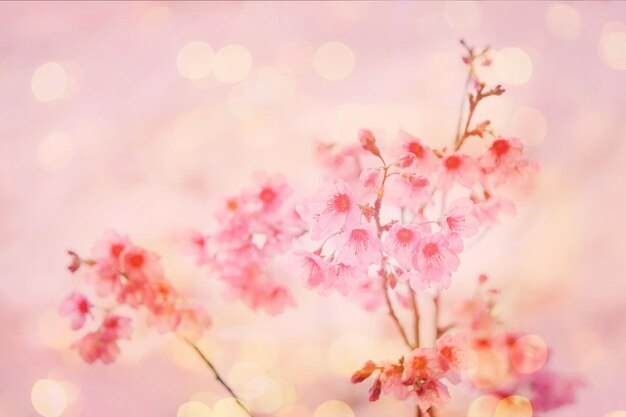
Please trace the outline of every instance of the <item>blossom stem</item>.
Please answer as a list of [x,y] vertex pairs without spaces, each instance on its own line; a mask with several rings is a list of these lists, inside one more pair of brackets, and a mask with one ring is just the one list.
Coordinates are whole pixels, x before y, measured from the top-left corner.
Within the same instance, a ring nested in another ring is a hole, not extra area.
[[241,399],[235,394],[233,390],[225,381],[215,367],[204,353],[200,349],[197,345],[188,339],[185,338],[184,340],[200,357],[213,373],[216,379],[229,393],[235,400],[241,409],[245,411],[245,413],[251,417],[253,416],[251,411],[247,408]]
[[416,294],[414,290],[409,286],[410,300],[413,312],[414,320],[414,330],[415,346],[418,347],[420,346],[420,316],[417,301]]
[[383,280],[382,288],[384,296],[388,309],[388,313],[391,318],[395,324],[404,342],[409,349],[413,350],[414,347],[411,344],[408,338],[405,330],[399,320],[392,305],[387,289],[387,277],[385,273]]

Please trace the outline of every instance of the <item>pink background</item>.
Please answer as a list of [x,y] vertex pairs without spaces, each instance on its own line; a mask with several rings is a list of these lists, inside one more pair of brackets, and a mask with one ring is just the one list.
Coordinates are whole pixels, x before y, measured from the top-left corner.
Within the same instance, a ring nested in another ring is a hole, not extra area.
[[[211,201],[248,183],[251,173],[261,170],[284,172],[303,188],[319,181],[312,159],[313,140],[353,141],[358,127],[376,128],[391,137],[402,127],[437,145],[453,137],[464,76],[457,39],[465,36],[472,44],[522,48],[532,61],[532,73],[526,84],[506,85],[507,95],[484,110],[501,132],[526,131],[535,139],[528,150],[543,168],[534,186],[520,198],[519,213],[466,252],[451,298],[467,294],[473,276],[486,271],[504,290],[502,313],[513,326],[542,335],[554,351],[554,367],[583,376],[588,383],[576,405],[554,412],[554,416],[605,416],[609,411],[626,409],[626,319],[624,253],[626,246],[626,163],[626,73],[602,57],[602,35],[608,31],[626,31],[626,4],[618,2],[577,2],[566,5],[579,19],[579,27],[548,12],[553,2],[477,3],[341,3],[0,3],[0,330],[0,416],[36,416],[29,394],[35,381],[48,377],[66,383],[71,397],[63,416],[174,416],[179,405],[200,392],[213,400],[225,395],[208,374],[173,338],[138,333],[116,366],[86,366],[66,347],[72,342],[67,322],[56,317],[55,309],[75,280],[66,270],[66,247],[85,253],[106,226],[126,232],[138,243],[159,250],[175,284],[207,305],[216,324],[204,345],[231,380],[251,362],[268,369],[295,393],[295,406],[285,406],[279,416],[311,416],[321,402],[334,398],[350,404],[357,416],[410,415],[407,409],[391,400],[367,405],[365,387],[349,385],[341,359],[402,349],[383,312],[374,317],[338,297],[322,298],[302,290],[296,277],[291,280],[301,308],[277,318],[251,314],[239,303],[227,305],[220,297],[220,285],[209,280],[180,253],[171,236],[184,227],[210,228]],[[252,54],[250,76],[236,84],[223,83],[210,76],[196,84],[178,74],[176,62],[180,48],[192,41],[206,41],[216,51],[228,44],[240,44]],[[344,79],[330,82],[315,71],[314,56],[321,44],[337,41],[348,45],[356,57],[353,71]],[[67,72],[68,86],[62,99],[45,102],[37,100],[30,85],[36,68],[49,61],[59,62]],[[280,95],[263,96],[263,68],[282,73]],[[462,416],[474,393],[458,394],[449,415]],[[559,31],[572,29],[572,39],[559,38]],[[239,378],[235,388],[245,390],[245,378]],[[54,140],[60,136],[63,148],[57,153]]]

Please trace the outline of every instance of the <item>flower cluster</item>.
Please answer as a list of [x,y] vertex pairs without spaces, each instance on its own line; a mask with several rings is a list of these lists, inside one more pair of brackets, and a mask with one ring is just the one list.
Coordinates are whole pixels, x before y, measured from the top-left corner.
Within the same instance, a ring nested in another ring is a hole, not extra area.
[[281,176],[271,176],[259,175],[255,186],[245,189],[238,195],[226,198],[215,214],[217,228],[211,235],[205,235],[197,231],[189,232],[185,239],[200,265],[207,265],[222,280],[227,284],[227,297],[241,299],[253,310],[261,309],[272,315],[281,313],[288,306],[295,306],[295,302],[288,288],[276,279],[280,274],[271,270],[272,260],[289,249],[294,238],[303,233],[302,221],[295,212],[289,198],[292,193],[292,189]]
[[190,341],[196,341],[211,322],[204,308],[187,302],[180,297],[165,276],[158,255],[134,244],[126,237],[109,229],[95,245],[90,258],[82,258],[70,251],[72,261],[69,267],[71,272],[77,272],[83,265],[87,268],[85,280],[103,305],[94,305],[84,293],[72,292],[61,305],[59,310],[62,314],[70,317],[72,330],[81,330],[88,321],[100,321],[92,330],[83,335],[75,345],[83,359],[90,364],[98,360],[104,363],[113,362],[120,351],[117,341],[132,338],[131,318],[118,311],[124,309],[128,311],[143,309],[147,311],[147,323],[161,332],[174,332],[180,337]]
[[[477,290],[471,298],[463,301],[457,308],[455,326],[477,359],[475,366],[476,371],[471,378],[476,387],[486,393],[502,398],[514,395],[523,395],[532,402],[534,416],[574,402],[577,390],[584,384],[579,378],[563,375],[548,368],[549,351],[538,336],[509,331],[497,318],[493,312],[498,291],[486,288],[486,276],[481,276]],[[487,370],[482,373],[481,368]]]
[[444,381],[454,384],[461,382],[460,374],[461,370],[466,369],[471,365],[471,357],[468,349],[460,337],[447,334],[438,339],[434,348],[416,348],[405,358],[400,358],[398,362],[393,362],[386,361],[379,364],[369,361],[359,370],[352,375],[352,383],[360,383],[377,372],[374,382],[369,391],[369,401],[377,401],[382,393],[393,395],[398,399],[414,401],[423,413],[427,413],[431,407],[439,408],[444,406],[448,401],[450,397]]
[[[458,151],[447,153],[429,148],[417,138],[403,132],[398,143],[391,146],[399,151],[394,154],[393,163],[385,163],[371,131],[364,130],[359,133],[364,148],[383,161],[380,167],[363,169],[360,175],[360,189],[355,191],[344,179],[333,179],[316,192],[313,197],[300,200],[296,206],[299,215],[307,223],[310,238],[323,243],[314,251],[299,250],[295,254],[300,260],[305,286],[326,294],[334,290],[345,295],[365,281],[370,279],[368,272],[373,266],[394,283],[407,281],[415,292],[431,287],[441,290],[450,287],[452,274],[458,269],[464,240],[477,234],[482,226],[490,226],[497,218],[499,212],[511,213],[514,208],[508,200],[494,196],[492,190],[506,183],[525,181],[536,169],[536,164],[523,156],[523,147],[518,140],[498,137],[487,143],[484,152],[477,157],[471,157]],[[437,212],[435,197],[440,196],[445,202],[445,196],[456,185],[455,193],[465,193]],[[393,218],[392,213],[400,213],[402,218]],[[323,251],[327,246],[332,246],[331,250]],[[428,217],[434,211],[435,217]]]

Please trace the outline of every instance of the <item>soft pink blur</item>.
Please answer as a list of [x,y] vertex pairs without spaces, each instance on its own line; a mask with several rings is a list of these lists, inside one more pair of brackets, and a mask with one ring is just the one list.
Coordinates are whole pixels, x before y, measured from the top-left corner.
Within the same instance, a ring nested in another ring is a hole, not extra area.
[[[87,366],[70,349],[69,322],[56,314],[57,305],[72,288],[74,278],[66,269],[68,247],[84,253],[107,226],[129,234],[135,242],[159,251],[174,284],[206,305],[216,323],[204,345],[239,391],[255,391],[248,381],[270,372],[283,386],[284,416],[310,416],[321,402],[332,399],[348,402],[358,416],[409,415],[407,407],[389,400],[369,405],[363,387],[350,385],[348,377],[373,350],[377,358],[393,355],[402,347],[383,313],[373,316],[338,297],[323,298],[302,290],[300,282],[292,279],[300,307],[277,318],[249,313],[243,306],[222,301],[219,283],[210,282],[175,246],[173,236],[184,227],[209,228],[212,203],[217,197],[246,185],[255,171],[281,171],[299,187],[309,189],[319,180],[312,158],[313,140],[356,142],[359,127],[385,132],[390,141],[401,127],[437,146],[453,141],[464,78],[459,38],[494,47],[496,59],[487,76],[490,81],[502,81],[507,93],[482,109],[501,133],[519,135],[543,169],[531,188],[519,198],[518,215],[475,243],[465,255],[449,297],[466,296],[476,275],[484,271],[503,289],[502,316],[521,330],[541,334],[551,348],[555,368],[584,377],[587,384],[576,405],[553,412],[553,416],[604,416],[612,410],[625,410],[624,381],[626,377],[626,286],[624,264],[626,241],[626,117],[626,4],[618,2],[412,3],[102,3],[4,3],[0,5],[0,327],[0,416],[34,416],[31,389],[37,380],[47,378],[66,382],[70,401],[62,416],[175,416],[179,406],[199,392],[214,400],[226,396],[199,361],[173,338],[137,333],[134,341],[122,346],[124,359],[119,364]],[[192,82],[177,70],[178,51],[191,41],[206,41],[215,52],[232,43],[247,48],[253,61],[249,74],[241,63],[242,81],[225,84],[213,74]],[[340,48],[330,63],[315,53],[327,42],[341,42],[354,52],[355,62]],[[449,416],[463,416],[472,394],[457,395]],[[497,52],[511,46],[531,60],[509,61]],[[52,86],[45,91],[46,77],[53,77]]]

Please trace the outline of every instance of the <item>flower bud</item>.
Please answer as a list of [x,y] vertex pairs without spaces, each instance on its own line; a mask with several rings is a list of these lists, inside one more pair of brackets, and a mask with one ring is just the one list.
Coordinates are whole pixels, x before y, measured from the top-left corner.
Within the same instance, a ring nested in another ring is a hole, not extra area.
[[359,140],[363,149],[369,152],[378,157],[381,157],[380,151],[377,146],[375,138],[373,134],[370,130],[366,129],[359,129]]
[[68,267],[69,271],[73,273],[77,271],[80,267],[81,263],[81,261],[79,257],[75,252],[71,251],[67,251],[71,258],[71,262],[69,266]]
[[351,378],[351,382],[354,384],[360,383],[369,377],[377,367],[373,361],[367,361],[365,365],[359,370],[354,373]]
[[361,173],[360,178],[360,182],[363,187],[368,188],[375,187],[378,182],[380,175],[380,169],[366,169]]
[[376,379],[375,383],[372,386],[369,391],[369,401],[373,402],[378,400],[380,397],[382,385],[380,379]]

